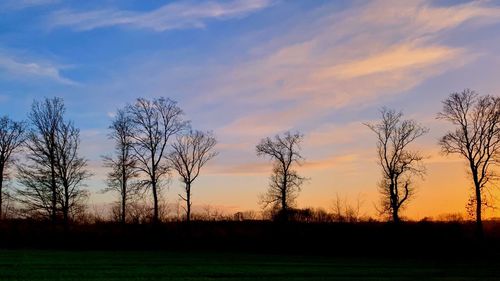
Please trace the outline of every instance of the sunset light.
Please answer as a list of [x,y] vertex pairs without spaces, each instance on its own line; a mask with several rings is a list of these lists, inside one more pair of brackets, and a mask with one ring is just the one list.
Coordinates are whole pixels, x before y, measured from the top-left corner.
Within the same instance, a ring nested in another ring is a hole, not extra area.
[[[223,241],[235,233],[267,233],[270,221],[329,224],[342,223],[382,223],[461,222],[482,238],[500,218],[499,166],[500,162],[500,2],[492,0],[476,1],[459,0],[287,1],[281,0],[119,1],[0,0],[0,119],[0,170],[1,174],[0,221],[0,241],[11,222],[37,221],[33,228],[42,233],[52,224],[66,231],[80,222],[98,230],[98,224],[164,225],[172,237],[184,231],[178,224],[206,221],[253,221],[264,224],[258,231],[212,230]],[[444,225],[443,233],[453,232]]]

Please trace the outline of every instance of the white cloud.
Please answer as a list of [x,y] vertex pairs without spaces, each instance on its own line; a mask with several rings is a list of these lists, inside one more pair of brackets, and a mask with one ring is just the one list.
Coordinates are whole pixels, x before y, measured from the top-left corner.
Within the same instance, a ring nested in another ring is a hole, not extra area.
[[70,10],[60,10],[55,12],[50,15],[48,24],[50,28],[63,27],[69,27],[81,31],[114,26],[126,26],[138,28],[151,29],[158,32],[175,29],[198,28],[203,28],[208,20],[214,19],[219,20],[241,17],[261,9],[268,7],[272,4],[272,0],[258,0],[248,1],[232,0],[220,2],[211,1],[197,2],[176,2],[165,5],[155,10],[147,12],[126,11],[114,9],[110,9],[87,11],[82,12]]
[[[124,92],[129,92],[132,86],[143,92],[165,93],[164,89],[180,89],[175,81],[191,81],[179,91],[188,94],[181,99],[200,120],[209,122],[210,128],[215,130],[220,140],[218,148],[220,155],[204,172],[211,174],[265,175],[270,171],[268,162],[255,156],[254,147],[260,138],[288,129],[302,129],[305,134],[304,154],[309,161],[301,168],[308,172],[334,169],[341,180],[352,170],[357,179],[360,170],[376,172],[375,150],[373,138],[360,120],[350,120],[347,126],[331,125],[331,114],[349,107],[365,108],[385,98],[403,93],[435,77],[460,68],[477,58],[477,51],[468,44],[451,44],[446,39],[454,28],[463,27],[474,30],[481,24],[499,22],[500,11],[482,2],[448,7],[434,7],[426,1],[374,1],[342,11],[326,11],[319,17],[314,13],[304,12],[302,22],[277,34],[274,25],[244,39],[256,48],[241,50],[237,63],[200,64],[188,67],[165,67],[163,60],[150,57],[113,82]],[[123,20],[128,15],[118,15],[112,20]],[[432,161],[446,161],[433,154]],[[435,147],[435,139],[429,136],[431,146]],[[350,116],[342,116],[343,123]],[[422,151],[431,151],[428,145]],[[403,15],[396,17],[398,9]],[[367,184],[360,179],[359,185]],[[243,58],[241,54],[250,56]]]
[[28,76],[33,77],[46,78],[57,82],[62,84],[73,85],[78,84],[74,81],[69,79],[62,76],[61,71],[62,67],[47,62],[31,61],[23,61],[16,58],[12,56],[4,54],[0,54],[0,70],[2,69],[12,75],[17,76]]
[[29,8],[42,6],[54,4],[60,2],[60,0],[4,0],[0,5],[0,9],[6,11],[11,10],[20,10]]
[[446,6],[434,6],[430,0],[400,1],[381,0],[377,1],[373,1],[371,5],[368,5],[362,20],[372,25],[385,26],[393,26],[403,22],[411,20],[411,24],[407,24],[399,27],[401,29],[420,36],[425,34],[438,32],[456,27],[469,21],[476,21],[477,24],[485,24],[500,20],[500,9],[496,7],[489,5],[492,1],[472,1],[461,4]]
[[[257,134],[275,127],[287,129],[307,120],[321,117],[325,112],[349,106],[367,105],[382,98],[405,92],[432,78],[464,66],[478,57],[476,51],[465,46],[453,46],[445,44],[442,39],[452,29],[462,25],[476,27],[483,24],[500,22],[500,9],[488,6],[487,2],[482,1],[446,7],[433,6],[430,1],[374,1],[360,6],[355,6],[345,11],[330,13],[303,23],[302,27],[273,38],[267,49],[260,47],[257,56],[237,65],[228,67],[217,73],[204,89],[210,89],[212,101],[217,99],[225,103],[244,104],[253,109],[249,116],[243,112],[227,126],[232,132],[239,133],[238,127],[243,124]],[[304,14],[305,19],[312,14]],[[279,105],[278,110],[272,105]]]
[[330,67],[321,70],[318,74],[318,78],[323,79],[351,79],[367,75],[386,72],[415,68],[424,68],[429,65],[434,65],[438,63],[452,59],[460,55],[460,50],[441,46],[437,47],[419,47],[408,44],[401,44],[387,49],[387,50],[377,54],[351,62]]

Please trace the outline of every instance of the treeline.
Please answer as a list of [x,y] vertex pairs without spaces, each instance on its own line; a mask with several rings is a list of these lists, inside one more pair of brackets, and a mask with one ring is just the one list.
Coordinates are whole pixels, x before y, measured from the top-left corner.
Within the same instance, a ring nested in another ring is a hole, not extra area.
[[[452,93],[442,103],[444,108],[437,114],[437,118],[451,123],[453,129],[445,134],[438,142],[444,154],[457,154],[466,161],[472,184],[472,193],[467,206],[469,214],[475,217],[477,233],[483,235],[482,215],[484,208],[493,207],[494,198],[491,193],[499,176],[494,172],[500,163],[500,97],[491,95],[480,95],[471,90],[467,89],[459,93]],[[400,213],[415,195],[414,177],[425,177],[424,157],[421,152],[411,149],[411,144],[430,130],[414,120],[404,118],[403,113],[383,107],[381,111],[381,120],[377,123],[364,124],[376,135],[377,156],[382,176],[378,185],[380,194],[379,213],[387,216],[396,224],[400,222]],[[296,166],[300,166],[303,159],[300,153],[300,145],[304,135],[287,132],[285,134],[263,139],[257,147],[257,155],[268,156],[274,164],[268,192],[260,199],[265,206],[271,205],[280,219],[287,220],[291,214],[290,210],[302,185],[307,179],[297,173]]]
[[[215,135],[209,131],[194,130],[177,103],[169,98],[146,99],[140,98],[117,111],[109,127],[109,138],[114,144],[114,150],[103,157],[103,165],[108,171],[106,192],[115,192],[119,203],[114,210],[117,219],[123,223],[130,222],[131,212],[140,212],[135,217],[147,217],[153,224],[160,223],[163,199],[161,192],[174,173],[178,175],[184,187],[180,197],[185,220],[189,222],[193,217],[191,193],[193,186],[205,164],[217,155]],[[60,98],[47,98],[40,101],[34,101],[26,121],[15,121],[6,116],[0,119],[0,204],[4,207],[5,183],[12,180],[14,187],[8,195],[21,211],[22,216],[67,224],[78,217],[84,211],[89,193],[85,188],[85,183],[92,175],[88,168],[88,161],[79,154],[80,144],[80,132],[73,122],[66,119],[64,101]],[[439,144],[445,154],[457,154],[465,159],[471,177],[472,191],[467,210],[475,217],[478,231],[482,231],[482,215],[484,208],[493,206],[493,201],[489,197],[494,181],[498,179],[494,171],[500,162],[500,97],[491,95],[481,95],[467,89],[459,93],[452,93],[443,103],[443,110],[437,114],[437,118],[448,122],[454,127],[440,139]],[[380,212],[396,223],[402,219],[400,213],[415,195],[414,177],[425,177],[424,156],[411,148],[411,144],[430,131],[415,120],[405,119],[403,113],[392,109],[382,108],[380,122],[365,124],[376,135],[376,150],[382,175],[378,185],[381,200],[377,207]],[[340,221],[327,213],[321,214],[306,210],[297,210],[295,202],[302,185],[308,180],[297,172],[304,159],[300,152],[304,135],[299,132],[286,132],[279,135],[262,139],[256,146],[256,155],[270,159],[273,164],[268,191],[260,196],[259,200],[269,217],[278,220],[301,220],[321,216],[323,221]],[[138,202],[147,196],[152,203],[151,209],[142,206]],[[236,220],[245,219],[241,213],[233,215]],[[0,218],[5,214],[0,206]]]
[[[150,100],[139,98],[136,102],[118,110],[110,127],[109,137],[115,144],[113,152],[103,157],[103,166],[108,168],[106,191],[115,191],[120,199],[120,222],[126,222],[128,206],[138,197],[151,194],[153,205],[151,220],[154,224],[159,222],[160,214],[161,189],[168,181],[172,172],[177,172],[185,185],[185,194],[180,196],[186,203],[185,209],[188,221],[190,219],[191,199],[191,187],[205,164],[217,154],[214,150],[216,140],[212,133],[192,129],[189,122],[184,119],[184,114],[175,101],[165,98],[161,98]],[[80,130],[70,121],[65,118],[66,109],[62,98],[47,98],[41,101],[34,101],[26,121],[18,122],[3,116],[0,125],[0,170],[3,179],[9,179],[9,171],[14,172],[16,181],[14,191],[10,196],[19,206],[21,216],[49,220],[55,223],[67,224],[83,213],[89,193],[85,188],[85,181],[91,177],[87,160],[79,154],[80,144]],[[0,189],[4,195],[3,181],[0,181]],[[12,156],[17,153],[21,160]]]
[[[498,223],[485,221],[485,230],[487,234],[480,244],[476,238],[474,224],[469,222],[462,223],[446,222],[407,222],[398,225],[384,222],[330,223],[307,223],[297,222],[279,223],[261,220],[239,221],[193,221],[189,223],[165,222],[156,225],[148,224],[122,224],[111,222],[105,222],[90,224],[73,224],[67,229],[61,225],[54,225],[37,220],[7,220],[0,223],[0,249],[96,250],[122,250],[193,252],[206,251],[210,253],[229,252],[241,252],[279,254],[309,254],[344,257],[349,256],[361,257],[365,256],[399,258],[408,257],[412,259],[421,258],[427,259],[440,257],[451,258],[460,264],[464,259],[498,261],[498,253],[500,249],[500,229]],[[120,257],[119,251],[116,258]]]

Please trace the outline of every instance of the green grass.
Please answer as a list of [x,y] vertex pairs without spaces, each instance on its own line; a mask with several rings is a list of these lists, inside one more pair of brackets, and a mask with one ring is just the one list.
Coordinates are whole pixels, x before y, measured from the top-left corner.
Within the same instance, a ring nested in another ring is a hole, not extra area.
[[338,258],[244,254],[228,253],[186,253],[164,252],[83,252],[9,250],[0,252],[0,280],[24,280],[28,281],[49,280],[200,280],[236,280],[240,281],[251,280],[425,280],[500,280],[500,265],[495,261],[484,262],[443,262],[428,260],[357,258]]

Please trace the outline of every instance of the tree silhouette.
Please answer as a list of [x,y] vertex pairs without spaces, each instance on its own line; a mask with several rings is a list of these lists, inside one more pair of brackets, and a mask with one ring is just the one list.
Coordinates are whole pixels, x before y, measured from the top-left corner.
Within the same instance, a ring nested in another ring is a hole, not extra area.
[[4,218],[3,217],[3,201],[4,185],[4,181],[8,179],[7,171],[13,159],[12,154],[19,150],[24,141],[25,137],[25,130],[26,128],[25,123],[21,122],[12,121],[9,117],[5,116],[0,119],[0,219]]
[[91,175],[86,169],[87,164],[85,160],[78,155],[79,142],[79,130],[70,122],[65,121],[63,117],[65,110],[64,103],[61,98],[46,99],[41,102],[34,101],[29,117],[30,127],[27,137],[26,146],[27,153],[25,162],[17,166],[19,182],[23,188],[18,188],[19,201],[23,203],[26,208],[27,213],[45,214],[49,216],[53,222],[57,221],[58,215],[61,211],[65,225],[68,223],[70,213],[79,209],[87,196],[87,192],[81,188],[84,180]]
[[475,205],[476,223],[478,233],[482,236],[483,231],[482,222],[482,208],[485,203],[484,193],[494,180],[498,180],[498,176],[493,172],[494,167],[499,165],[500,157],[500,97],[488,95],[482,96],[471,90],[466,89],[460,93],[451,93],[447,99],[443,101],[443,110],[438,114],[438,118],[449,121],[455,126],[455,130],[449,132],[444,135],[439,142],[445,154],[457,154],[465,158],[471,173],[474,191],[471,203]]
[[133,153],[132,121],[130,116],[123,110],[118,110],[112,124],[109,128],[111,131],[108,137],[114,141],[114,155],[108,155],[103,157],[104,165],[112,170],[107,174],[107,183],[108,187],[104,189],[104,192],[113,191],[118,192],[120,196],[120,212],[119,214],[121,223],[125,223],[127,216],[127,203],[132,197],[138,193],[139,184],[130,181],[138,178],[139,174],[137,167],[137,159]]
[[195,131],[190,130],[188,133],[177,137],[176,141],[172,145],[172,152],[170,153],[168,158],[172,166],[179,174],[184,185],[185,192],[185,196],[179,194],[179,197],[186,202],[186,219],[189,223],[191,219],[191,189],[193,181],[197,178],[202,167],[211,159],[217,155],[217,152],[213,151],[213,149],[216,144],[216,140],[212,133],[209,132]]
[[75,128],[72,122],[62,122],[58,128],[56,142],[56,159],[57,175],[61,186],[58,197],[62,207],[63,223],[68,224],[71,212],[79,211],[82,202],[88,197],[88,192],[82,188],[84,180],[88,179],[92,175],[87,169],[87,160],[79,156],[78,152],[80,144],[79,129]]
[[179,133],[187,127],[189,123],[182,119],[183,112],[178,106],[176,102],[167,98],[162,98],[151,100],[140,98],[133,104],[127,106],[127,112],[130,114],[133,126],[132,131],[133,144],[132,147],[137,160],[137,167],[141,173],[145,175],[147,179],[142,184],[150,188],[153,196],[154,211],[153,216],[153,223],[159,222],[159,190],[161,186],[161,180],[168,175],[169,171],[168,163],[165,158],[168,143],[171,137]]
[[277,135],[272,139],[268,137],[263,139],[256,147],[257,156],[269,157],[273,163],[273,172],[270,178],[270,185],[267,193],[262,196],[261,201],[265,207],[270,205],[274,208],[279,210],[280,215],[284,220],[288,219],[288,211],[293,204],[306,178],[299,176],[293,165],[300,165],[303,158],[300,153],[300,145],[303,139],[303,135],[298,132],[294,133],[287,131],[282,136]]
[[414,194],[414,187],[412,181],[412,176],[423,176],[425,169],[422,164],[423,156],[418,152],[414,151],[410,151],[408,147],[414,140],[428,132],[428,129],[421,126],[413,120],[403,120],[403,114],[384,107],[381,111],[382,119],[379,123],[373,124],[365,124],[377,135],[377,146],[378,160],[382,170],[382,179],[379,185],[379,190],[381,194],[381,213],[387,213],[391,215],[393,222],[398,223],[400,220],[399,212],[411,198]]
[[54,98],[52,99],[46,99],[42,102],[34,101],[28,117],[30,128],[27,137],[27,142],[26,146],[27,152],[27,162],[18,166],[18,178],[20,183],[26,189],[18,189],[21,201],[31,212],[46,211],[49,215],[53,223],[57,221],[58,182],[57,173],[56,145],[57,133],[58,128],[62,122],[65,109],[62,98]]

